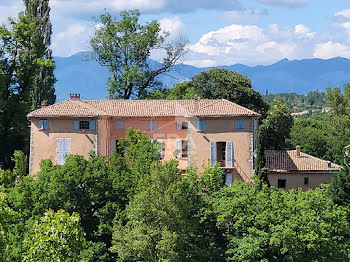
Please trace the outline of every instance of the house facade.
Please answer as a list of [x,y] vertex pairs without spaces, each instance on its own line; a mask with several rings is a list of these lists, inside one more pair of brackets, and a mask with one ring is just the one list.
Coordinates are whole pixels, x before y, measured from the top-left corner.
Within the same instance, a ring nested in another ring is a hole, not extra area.
[[268,178],[271,185],[280,188],[288,190],[294,188],[301,188],[304,190],[313,189],[317,187],[321,184],[326,184],[330,183],[335,173],[341,169],[341,166],[335,164],[301,152],[300,146],[296,146],[296,150],[279,151],[275,150],[269,150],[265,151],[266,163],[266,167],[269,171]]
[[162,157],[165,161],[176,158],[183,173],[190,166],[196,166],[201,172],[204,167],[219,162],[225,173],[225,182],[229,185],[236,179],[251,182],[254,171],[254,164],[253,153],[256,147],[258,122],[260,115],[253,111],[223,99],[215,100],[194,99],[190,100],[80,100],[80,95],[74,93],[68,100],[36,110],[28,115],[31,125],[30,162],[30,173],[34,174],[40,171],[40,160],[50,158],[55,165],[64,165],[66,154],[79,154],[87,158],[91,149],[100,155],[110,156],[116,148],[118,139],[125,136],[129,128],[138,129],[145,132],[150,139],[162,144]]

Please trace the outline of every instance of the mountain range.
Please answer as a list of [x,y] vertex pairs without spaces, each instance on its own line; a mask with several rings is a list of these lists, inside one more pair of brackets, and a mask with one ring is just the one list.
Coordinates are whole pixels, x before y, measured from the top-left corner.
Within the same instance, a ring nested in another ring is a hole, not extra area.
[[[313,91],[324,91],[329,87],[342,87],[348,82],[350,82],[350,60],[345,58],[336,57],[328,60],[316,59],[292,60],[285,59],[273,64],[265,66],[249,66],[238,64],[227,66],[219,66],[229,70],[236,71],[250,78],[254,89],[262,93],[289,93],[294,92],[299,94],[303,94]],[[69,98],[69,93],[80,93],[83,99],[106,99],[107,95],[107,89],[106,84],[110,74],[106,67],[100,66],[97,62],[92,60],[86,62],[83,58],[87,56],[88,52],[81,52],[65,58],[55,56],[56,68],[55,74],[57,79],[56,88],[57,101],[61,101]],[[166,76],[159,77],[165,87],[172,87],[173,84],[188,80],[195,75],[201,72],[209,70],[211,68],[200,68],[183,64],[175,66],[173,71]],[[149,61],[155,65],[159,62],[154,61]]]

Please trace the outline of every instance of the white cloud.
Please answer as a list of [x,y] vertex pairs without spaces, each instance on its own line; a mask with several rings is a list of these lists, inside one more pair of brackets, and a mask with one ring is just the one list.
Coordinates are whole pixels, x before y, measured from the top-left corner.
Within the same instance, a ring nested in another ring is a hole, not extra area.
[[315,57],[323,59],[329,59],[335,57],[340,57],[349,58],[350,60],[350,45],[347,45],[340,43],[329,41],[328,42],[319,44],[317,44],[315,49],[314,56]]
[[185,64],[194,66],[199,67],[212,67],[216,65],[216,61],[208,59],[203,59],[201,60],[188,60]]
[[67,57],[81,51],[85,51],[89,49],[89,45],[88,42],[92,34],[92,28],[83,25],[79,23],[75,23],[68,26],[65,31],[56,34],[53,39],[52,49],[55,56]]
[[291,27],[281,27],[274,24],[265,28],[261,28],[256,26],[246,26],[234,24],[203,35],[199,41],[195,44],[190,46],[190,53],[185,64],[203,66],[202,61],[208,60],[215,61],[215,65],[229,65],[239,63],[250,65],[263,64],[269,64],[285,58],[292,59],[312,58],[315,45],[317,43],[316,34],[312,32],[304,25],[299,25]]
[[98,15],[106,11],[111,12],[119,12],[123,10],[139,9],[143,13],[157,13],[162,12],[177,13],[194,11],[200,9],[223,10],[230,10],[241,9],[242,6],[238,0],[221,0],[219,1],[205,0],[133,0],[76,0],[72,1],[64,0],[51,0],[50,5],[52,8],[52,13],[54,17],[59,17],[72,16],[89,19],[94,15]]
[[171,18],[166,18],[162,19],[159,21],[162,31],[165,31],[169,33],[170,34],[169,37],[171,40],[176,39],[185,35],[186,31],[185,26],[179,17],[175,16]]
[[337,22],[341,22],[350,21],[350,9],[347,9],[340,11],[334,14],[334,18]]
[[222,20],[233,23],[251,22],[255,22],[259,20],[263,15],[267,15],[267,10],[262,11],[251,9],[247,9],[245,10],[236,10],[226,11],[222,13],[221,18]]
[[308,2],[308,0],[255,0],[257,1],[264,4],[271,5],[278,5],[292,7],[298,7],[305,6]]

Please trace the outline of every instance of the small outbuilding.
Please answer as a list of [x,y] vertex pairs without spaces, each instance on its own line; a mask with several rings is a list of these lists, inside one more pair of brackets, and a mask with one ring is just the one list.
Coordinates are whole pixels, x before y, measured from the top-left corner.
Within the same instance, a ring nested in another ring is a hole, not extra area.
[[316,188],[321,184],[325,184],[330,183],[335,173],[342,168],[338,165],[301,152],[300,146],[296,146],[296,150],[286,150],[282,151],[274,150],[265,150],[266,166],[268,170],[268,176],[270,184],[275,187],[282,188],[287,190],[300,187],[304,190]]

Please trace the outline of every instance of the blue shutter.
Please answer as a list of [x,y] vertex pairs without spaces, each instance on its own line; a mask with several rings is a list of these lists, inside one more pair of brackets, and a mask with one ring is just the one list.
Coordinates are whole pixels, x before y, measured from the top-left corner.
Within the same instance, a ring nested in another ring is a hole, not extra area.
[[77,121],[74,121],[73,129],[74,128],[76,130],[80,129],[79,128],[79,121],[75,120]]
[[182,128],[182,122],[176,122],[177,128],[177,130],[181,130]]
[[206,131],[207,127],[207,125],[206,121],[198,121],[197,124],[197,129],[200,131]]
[[40,130],[44,129],[44,120],[39,120],[39,129],[42,129]]
[[226,143],[226,167],[232,168],[233,166],[233,143],[234,142],[230,141]]
[[94,120],[90,121],[89,122],[89,129],[94,130],[96,129],[96,121]]
[[43,120],[43,126],[45,130],[48,130],[49,128],[49,120]]
[[210,142],[210,162],[211,166],[214,166],[217,160],[216,144],[216,142]]

